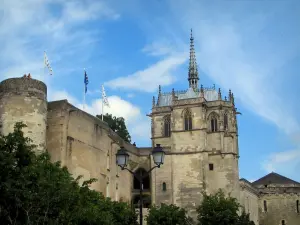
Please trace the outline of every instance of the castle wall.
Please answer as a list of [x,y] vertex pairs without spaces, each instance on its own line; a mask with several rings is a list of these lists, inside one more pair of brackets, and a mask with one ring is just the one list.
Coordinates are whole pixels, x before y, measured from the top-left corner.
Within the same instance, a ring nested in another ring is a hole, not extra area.
[[[81,181],[96,177],[98,181],[92,184],[91,188],[101,192],[106,196],[112,198],[112,200],[119,200],[129,202],[131,201],[132,179],[132,175],[125,170],[122,172],[118,166],[117,168],[115,155],[122,144],[120,138],[114,137],[108,126],[100,120],[74,107],[65,101],[49,102],[47,138],[47,146],[48,150],[52,156],[53,161],[61,160],[63,166],[67,166],[71,174],[75,177],[83,175]],[[138,161],[136,154],[130,154],[130,158],[132,162]],[[127,148],[133,148],[133,147],[127,144]],[[130,149],[129,150],[134,151],[137,149]]]
[[242,206],[244,211],[249,214],[250,214],[250,220],[251,220],[257,225],[259,225],[259,209],[258,202],[259,200],[258,191],[250,185],[252,184],[248,182],[243,180],[244,181],[240,181],[240,199],[239,201]]
[[34,79],[28,78],[12,78],[2,81],[0,84],[0,115],[1,127],[0,131],[5,135],[13,131],[16,122],[21,122],[26,123],[27,127],[23,129],[24,135],[32,140],[34,145],[36,145],[37,152],[41,152],[45,150],[46,144],[46,130],[47,108],[47,90],[46,85],[42,82]]
[[[300,194],[298,189],[297,193],[279,193],[282,191],[277,191],[277,193],[261,194],[258,204],[259,204],[259,218],[260,224],[269,225],[273,225],[275,224],[282,225],[282,220],[284,220],[286,225],[300,225],[300,214],[297,210],[296,205],[296,201],[299,200],[300,202]],[[267,211],[265,211],[264,205],[264,201],[266,201]]]

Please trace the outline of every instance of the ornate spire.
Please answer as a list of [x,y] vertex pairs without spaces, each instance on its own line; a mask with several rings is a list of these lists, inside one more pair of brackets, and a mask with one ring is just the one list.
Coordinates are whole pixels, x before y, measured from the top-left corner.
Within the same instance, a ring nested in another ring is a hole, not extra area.
[[189,66],[188,79],[189,83],[189,87],[191,87],[194,89],[198,89],[198,79],[199,81],[198,72],[196,58],[194,46],[194,40],[192,32],[192,28],[191,30],[190,45],[190,51]]

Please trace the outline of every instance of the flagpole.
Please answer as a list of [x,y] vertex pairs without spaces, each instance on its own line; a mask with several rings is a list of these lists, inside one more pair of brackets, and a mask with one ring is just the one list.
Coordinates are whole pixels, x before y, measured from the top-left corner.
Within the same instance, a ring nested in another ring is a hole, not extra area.
[[44,60],[43,72],[43,76],[45,80],[45,70],[46,64],[45,57],[46,51],[44,51],[43,60],[44,58],[43,62]]
[[102,87],[102,122],[103,120],[104,107],[104,103],[103,92],[103,84]]
[[[83,99],[83,111],[85,107],[85,103],[86,99],[84,98],[86,98],[86,94],[85,89],[86,91],[86,85],[84,81],[84,86]],[[85,71],[85,67],[84,70],[84,79],[85,81],[85,76],[86,72]]]

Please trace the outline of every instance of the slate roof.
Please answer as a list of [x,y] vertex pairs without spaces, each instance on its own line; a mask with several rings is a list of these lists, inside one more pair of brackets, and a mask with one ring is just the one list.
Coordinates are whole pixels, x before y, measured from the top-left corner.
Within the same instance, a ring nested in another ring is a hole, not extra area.
[[289,184],[296,185],[296,186],[300,185],[300,183],[286,177],[276,173],[273,172],[253,182],[252,181],[252,185],[256,186],[260,185],[277,184],[282,185]]
[[[195,91],[191,88],[190,88],[185,92],[175,92],[175,96],[177,96],[179,101],[180,100],[183,99],[196,98],[200,97],[200,91]],[[159,106],[170,106],[172,102],[172,93],[162,93],[159,99]],[[214,101],[218,100],[218,92],[214,89],[207,89],[205,90],[204,91],[204,97],[206,100],[207,101]]]

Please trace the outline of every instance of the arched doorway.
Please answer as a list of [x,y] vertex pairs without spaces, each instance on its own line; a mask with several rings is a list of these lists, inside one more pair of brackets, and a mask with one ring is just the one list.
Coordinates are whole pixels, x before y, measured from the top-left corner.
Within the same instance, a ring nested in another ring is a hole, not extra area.
[[[150,183],[150,176],[151,175],[147,174],[146,170],[142,168],[138,168],[135,173],[137,173],[140,177],[142,174],[143,178],[143,187],[142,185],[143,193],[142,199],[143,201],[143,208],[149,208],[151,204],[151,200]],[[132,200],[132,205],[134,208],[138,208],[139,207],[140,197],[139,192],[140,194],[140,182],[135,176],[133,180]]]
[[[150,190],[150,178],[149,173],[147,176],[146,174],[146,170],[142,168],[140,168],[136,170],[136,173],[143,176],[144,177],[143,180],[143,190],[145,191]],[[135,177],[134,176],[133,189],[136,190],[140,190],[140,181]]]

